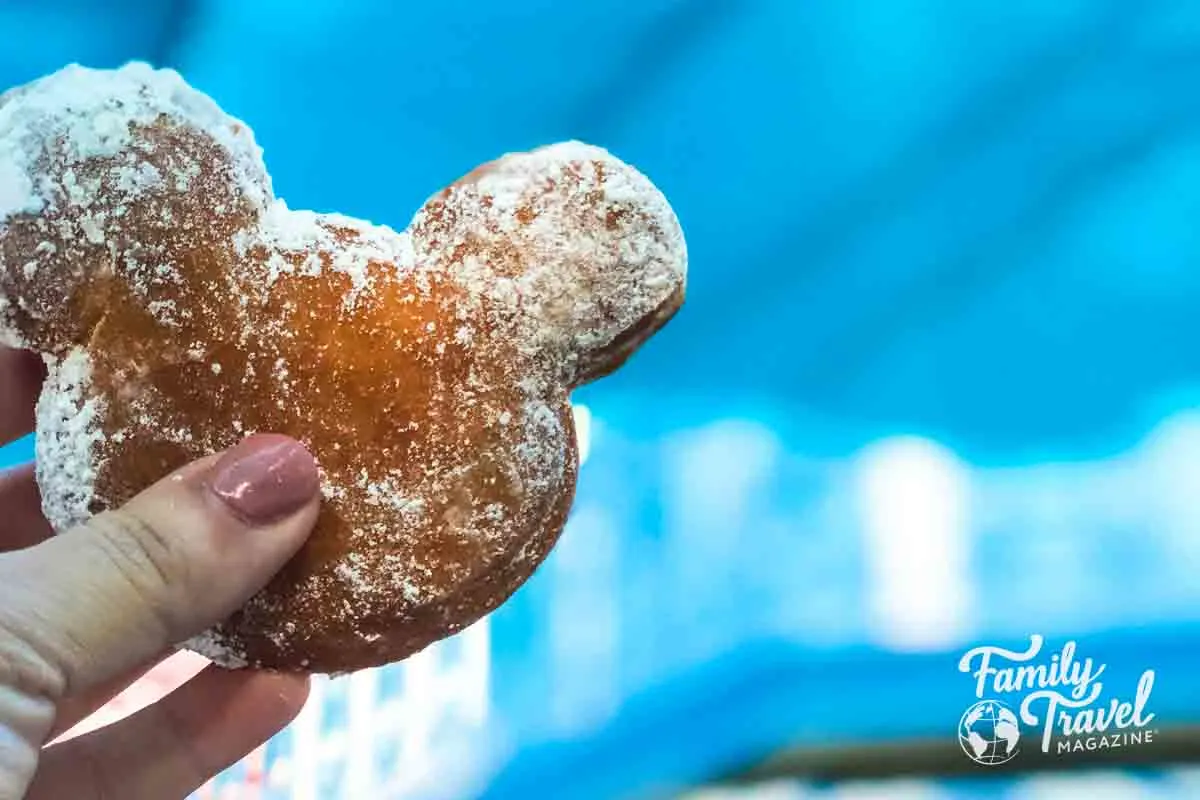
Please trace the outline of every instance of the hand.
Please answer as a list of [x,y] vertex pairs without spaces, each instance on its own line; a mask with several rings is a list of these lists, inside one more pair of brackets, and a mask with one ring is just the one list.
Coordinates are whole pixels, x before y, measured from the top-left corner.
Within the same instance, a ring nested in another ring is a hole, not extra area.
[[[0,472],[0,800],[117,797],[130,800],[184,797],[289,724],[307,699],[308,681],[302,676],[208,667],[162,700],[108,727],[52,745],[46,744],[112,698],[180,643],[226,617],[269,580],[306,539],[317,516],[318,478],[314,460],[299,444],[278,435],[253,436],[230,450],[187,466],[118,509],[98,516],[85,525],[54,537],[40,510],[40,499],[30,466]],[[0,446],[33,430],[34,403],[44,373],[39,359],[0,346]]]

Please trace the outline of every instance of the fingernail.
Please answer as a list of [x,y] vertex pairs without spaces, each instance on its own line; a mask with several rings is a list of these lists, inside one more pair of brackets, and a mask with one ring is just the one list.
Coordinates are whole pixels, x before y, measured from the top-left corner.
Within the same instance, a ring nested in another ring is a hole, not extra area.
[[286,517],[301,509],[315,496],[319,487],[319,476],[314,458],[303,446],[288,437],[271,434],[257,434],[246,439],[225,453],[213,469],[210,490],[243,519],[253,524],[266,524]]

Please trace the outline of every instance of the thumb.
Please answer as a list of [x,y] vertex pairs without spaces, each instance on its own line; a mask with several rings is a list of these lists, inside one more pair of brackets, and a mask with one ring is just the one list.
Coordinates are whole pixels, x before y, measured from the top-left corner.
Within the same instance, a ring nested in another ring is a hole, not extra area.
[[[0,609],[0,647],[28,650],[24,679],[35,681],[38,693],[54,697],[81,691],[126,672],[172,646],[225,619],[270,580],[303,543],[317,518],[319,477],[314,459],[299,443],[279,435],[254,435],[221,455],[195,462],[162,480],[119,509],[100,514],[87,523],[34,547],[0,558],[0,582],[6,599]],[[22,661],[0,649],[0,660]]]

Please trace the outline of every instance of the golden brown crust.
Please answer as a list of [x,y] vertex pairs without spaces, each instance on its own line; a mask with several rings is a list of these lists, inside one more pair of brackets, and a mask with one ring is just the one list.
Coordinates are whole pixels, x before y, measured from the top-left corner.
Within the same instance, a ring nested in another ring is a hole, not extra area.
[[[570,143],[493,162],[432,198],[402,233],[341,217],[291,211],[274,198],[251,135],[171,74],[129,67],[113,73],[68,70],[0,100],[0,167],[25,181],[28,196],[0,204],[0,337],[46,354],[51,372],[39,411],[39,478],[50,519],[61,528],[122,502],[167,473],[259,430],[290,434],[310,447],[322,469],[325,504],[307,545],[267,587],[229,620],[190,645],[222,663],[340,673],[397,660],[469,625],[505,601],[546,556],[563,528],[574,490],[578,463],[569,390],[613,370],[676,311],[683,299],[685,253],[677,221],[657,190],[637,172],[598,149]],[[98,142],[93,125],[102,113],[116,114],[117,132]],[[85,115],[71,94],[93,98]]]

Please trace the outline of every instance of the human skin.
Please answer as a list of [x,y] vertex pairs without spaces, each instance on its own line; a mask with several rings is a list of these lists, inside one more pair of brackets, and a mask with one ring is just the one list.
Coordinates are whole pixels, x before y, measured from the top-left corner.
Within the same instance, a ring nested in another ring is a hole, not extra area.
[[[298,714],[308,695],[308,679],[301,675],[209,667],[159,701],[114,724],[59,743],[47,744],[106,703],[185,640],[225,618],[268,582],[304,542],[316,520],[319,499],[317,468],[310,454],[293,440],[274,435],[254,435],[229,450],[183,467],[119,508],[55,537],[44,517],[31,465],[0,471],[0,798],[183,798],[281,730]],[[33,431],[35,402],[44,374],[40,359],[28,353],[0,347],[0,446]]]

